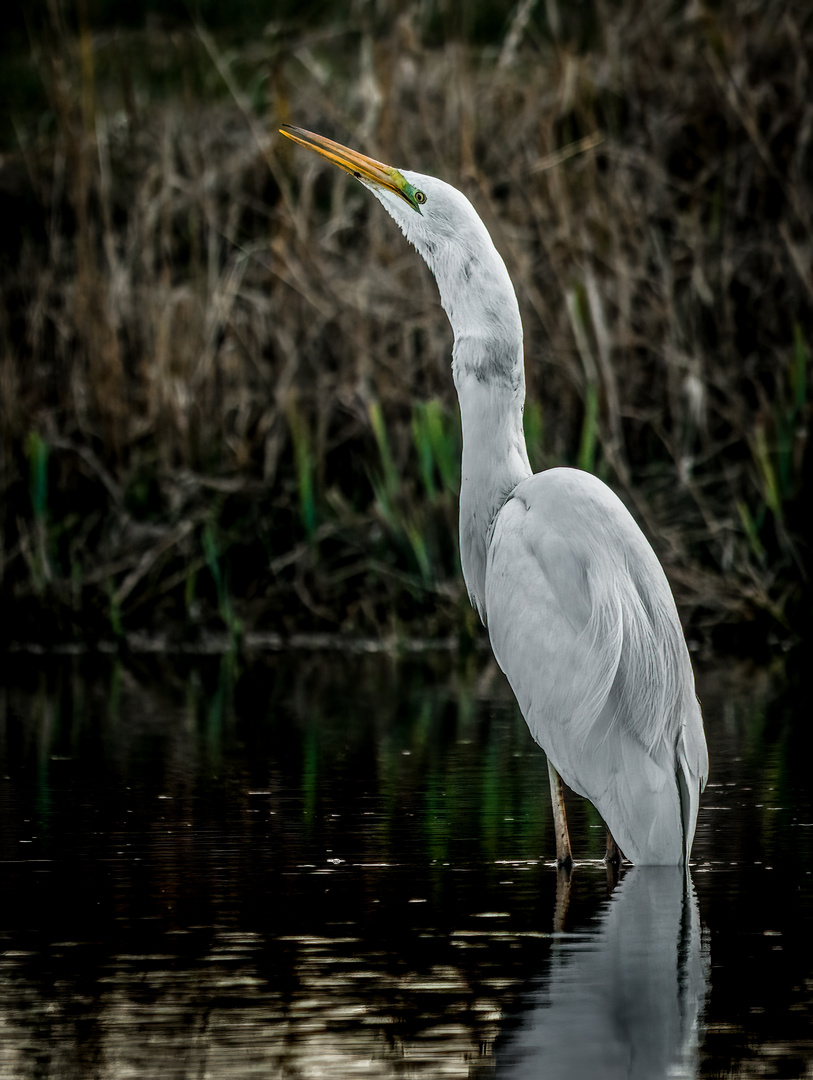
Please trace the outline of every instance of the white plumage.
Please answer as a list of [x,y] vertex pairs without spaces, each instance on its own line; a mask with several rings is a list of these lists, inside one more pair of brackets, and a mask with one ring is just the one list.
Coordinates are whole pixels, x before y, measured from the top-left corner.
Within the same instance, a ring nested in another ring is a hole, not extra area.
[[[464,195],[438,178],[389,167],[314,134],[287,127],[283,132],[353,174],[375,194],[432,270],[454,333],[452,368],[462,417],[463,445],[460,501],[460,544],[462,568],[470,597],[487,627],[495,657],[508,678],[532,734],[564,782],[595,805],[623,853],[634,863],[673,865],[687,861],[709,763],[690,659],[670,588],[652,548],[616,494],[592,475],[563,467],[532,476],[521,423],[525,392],[522,328],[516,296],[504,264],[478,215]],[[560,862],[569,861],[570,852],[558,849]]]

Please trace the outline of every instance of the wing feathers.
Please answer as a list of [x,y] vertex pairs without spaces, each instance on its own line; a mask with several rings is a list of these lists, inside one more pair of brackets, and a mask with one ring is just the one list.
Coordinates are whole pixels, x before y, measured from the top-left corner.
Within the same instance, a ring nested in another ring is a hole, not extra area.
[[496,658],[509,678],[531,732],[567,783],[597,806],[623,851],[634,861],[682,861],[686,836],[693,834],[699,794],[707,769],[705,745],[691,666],[671,592],[654,553],[620,501],[595,478],[570,470],[552,470],[524,481],[502,508],[493,527],[486,574],[486,603],[489,631]]

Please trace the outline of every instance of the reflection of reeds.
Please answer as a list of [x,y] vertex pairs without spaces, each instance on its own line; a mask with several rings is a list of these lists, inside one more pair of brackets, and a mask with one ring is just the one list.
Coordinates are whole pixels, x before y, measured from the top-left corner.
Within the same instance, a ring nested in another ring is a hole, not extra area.
[[[683,607],[698,622],[768,615],[773,625],[798,626],[811,554],[802,541],[810,414],[811,244],[809,87],[801,76],[812,30],[776,0],[759,12],[638,18],[631,1],[593,20],[581,46],[564,13],[547,29],[523,8],[494,57],[473,44],[439,44],[418,5],[399,21],[337,33],[333,46],[294,32],[228,51],[201,27],[167,37],[154,31],[102,40],[86,20],[73,30],[57,4],[50,24],[32,30],[48,123],[17,123],[29,218],[21,222],[13,276],[4,270],[0,327],[4,604],[20,606],[19,634],[40,635],[44,610],[54,634],[106,633],[192,618],[366,632],[394,626],[441,631],[459,623],[465,602],[454,542],[460,430],[447,365],[451,338],[430,277],[371,198],[342,175],[278,142],[272,133],[282,118],[325,131],[390,160],[445,176],[471,195],[505,257],[523,308],[529,390],[526,424],[534,467],[568,462],[600,473],[627,498],[667,564]],[[216,565],[229,591],[197,589],[196,570]],[[36,508],[36,471],[47,497],[47,513]],[[200,551],[203,536],[217,537],[217,553]],[[32,484],[15,481],[24,464]]]

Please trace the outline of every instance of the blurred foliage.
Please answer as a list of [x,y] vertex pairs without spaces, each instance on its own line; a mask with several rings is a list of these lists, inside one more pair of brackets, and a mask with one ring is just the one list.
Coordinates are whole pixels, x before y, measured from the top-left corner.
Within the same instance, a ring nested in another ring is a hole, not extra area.
[[685,4],[615,0],[479,3],[239,4],[114,4],[54,0],[4,10],[0,91],[6,104],[0,138],[0,584],[9,640],[129,639],[142,632],[193,642],[217,632],[230,648],[255,633],[476,637],[459,570],[456,541],[459,422],[448,366],[450,333],[429,275],[371,198],[330,167],[280,142],[278,124],[291,119],[392,161],[441,175],[466,191],[484,218],[516,284],[526,330],[527,430],[534,467],[568,463],[592,469],[618,489],[658,550],[694,636],[747,645],[804,634],[810,623],[810,329],[813,323],[811,14],[794,3]]

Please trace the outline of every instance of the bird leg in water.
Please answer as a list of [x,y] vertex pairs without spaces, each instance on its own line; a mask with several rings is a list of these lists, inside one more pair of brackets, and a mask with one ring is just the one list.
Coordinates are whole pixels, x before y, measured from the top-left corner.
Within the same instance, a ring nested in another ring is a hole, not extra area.
[[557,874],[556,894],[553,927],[554,933],[563,933],[565,929],[565,921],[569,903],[571,883],[571,866],[559,866]]
[[612,893],[619,881],[621,864],[623,859],[623,855],[615,840],[605,822],[606,834],[606,850],[604,860],[606,872],[607,887],[608,895]]
[[548,768],[554,824],[556,842],[557,862],[560,867],[568,868],[572,867],[572,857],[565,811],[563,788],[561,778],[552,763],[548,760]]
[[623,855],[618,845],[612,835],[609,828],[605,823],[606,833],[606,851],[604,860],[608,865],[619,866],[623,858]]

